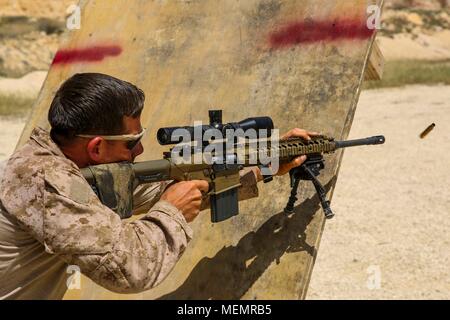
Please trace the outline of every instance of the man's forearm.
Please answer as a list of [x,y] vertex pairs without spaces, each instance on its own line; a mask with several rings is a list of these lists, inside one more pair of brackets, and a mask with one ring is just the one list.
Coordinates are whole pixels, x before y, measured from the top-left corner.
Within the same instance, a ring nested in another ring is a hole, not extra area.
[[160,200],[144,217],[131,223],[117,221],[110,233],[116,235],[111,238],[110,249],[99,252],[75,252],[71,254],[59,254],[69,264],[79,265],[83,273],[97,283],[113,292],[124,293],[138,293],[151,289],[163,281],[173,268],[185,250],[188,243],[192,236],[192,231],[179,211],[169,203]]

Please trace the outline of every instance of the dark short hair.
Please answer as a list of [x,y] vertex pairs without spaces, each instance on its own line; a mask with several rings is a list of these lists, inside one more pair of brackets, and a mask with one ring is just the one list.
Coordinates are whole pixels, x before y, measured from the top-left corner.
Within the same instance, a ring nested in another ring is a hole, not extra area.
[[49,110],[48,117],[51,127],[51,133],[52,139],[59,144],[63,143],[58,138],[66,140],[72,140],[76,134],[81,134],[115,135],[123,133],[123,117],[126,116],[136,118],[141,114],[144,104],[145,98],[144,92],[131,83],[118,79],[108,75],[97,73],[83,73],[76,74],[64,82],[57,92],[52,102]]

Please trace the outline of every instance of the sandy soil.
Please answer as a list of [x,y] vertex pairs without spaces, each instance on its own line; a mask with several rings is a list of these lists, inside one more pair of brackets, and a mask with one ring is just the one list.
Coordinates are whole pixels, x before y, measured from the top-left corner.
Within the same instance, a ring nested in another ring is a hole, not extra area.
[[[336,216],[326,224],[307,299],[450,299],[450,239],[449,235],[450,193],[448,185],[450,181],[450,133],[448,124],[450,120],[450,86],[427,87],[423,86],[414,86],[403,89],[388,89],[363,92],[355,117],[350,138],[364,137],[376,134],[385,134],[387,141],[384,146],[348,149],[345,153],[332,203]],[[418,136],[433,121],[437,127],[422,141]]]
[[[448,186],[450,179],[450,132],[447,127],[450,122],[450,86],[413,86],[404,88],[367,91],[362,93],[350,136],[355,138],[384,133],[388,142],[383,146],[348,149],[345,153],[332,204],[337,217],[327,222],[309,289],[308,299],[397,299],[450,298],[450,239],[447,234],[450,229],[450,194]],[[0,118],[0,161],[5,160],[13,150],[26,120],[8,120]],[[437,126],[423,141],[417,136],[433,121]]]

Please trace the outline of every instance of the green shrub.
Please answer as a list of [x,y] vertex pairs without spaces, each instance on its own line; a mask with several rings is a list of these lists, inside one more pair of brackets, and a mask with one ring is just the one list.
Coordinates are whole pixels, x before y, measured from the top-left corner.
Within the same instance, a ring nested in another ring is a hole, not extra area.
[[0,116],[7,117],[25,117],[29,112],[35,100],[35,98],[23,97],[16,95],[4,95],[0,94]]

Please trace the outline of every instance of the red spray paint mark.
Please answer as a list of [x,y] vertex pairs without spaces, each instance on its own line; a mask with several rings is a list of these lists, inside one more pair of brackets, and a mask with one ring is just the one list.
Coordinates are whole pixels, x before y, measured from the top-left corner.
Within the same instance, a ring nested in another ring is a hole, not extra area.
[[369,29],[365,20],[357,19],[340,19],[342,20],[326,21],[315,21],[311,20],[303,22],[292,23],[271,34],[270,39],[270,43],[272,48],[276,49],[294,46],[295,45],[312,43],[322,41],[330,41],[360,39],[367,39],[372,36],[375,30]]
[[52,64],[54,65],[63,64],[69,64],[81,62],[98,62],[109,56],[119,56],[122,52],[122,48],[118,46],[94,46],[90,47],[81,49],[72,49],[68,50],[64,49],[57,52]]

